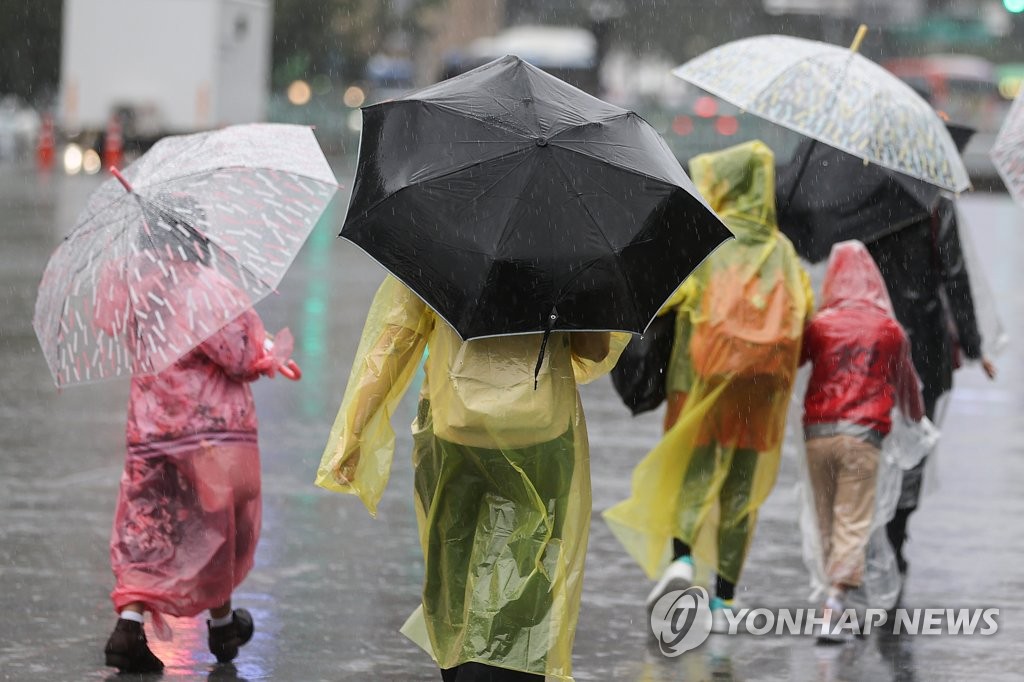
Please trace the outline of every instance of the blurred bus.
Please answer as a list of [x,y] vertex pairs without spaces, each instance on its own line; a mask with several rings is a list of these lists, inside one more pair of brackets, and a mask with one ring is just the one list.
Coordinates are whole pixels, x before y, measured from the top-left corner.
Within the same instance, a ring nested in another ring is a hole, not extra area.
[[543,26],[524,26],[512,27],[492,37],[479,38],[464,48],[450,52],[444,57],[441,78],[445,79],[463,73],[493,60],[510,54],[518,56],[529,63],[591,94],[597,94],[599,89],[598,69],[599,65],[597,40],[591,31],[577,27]]

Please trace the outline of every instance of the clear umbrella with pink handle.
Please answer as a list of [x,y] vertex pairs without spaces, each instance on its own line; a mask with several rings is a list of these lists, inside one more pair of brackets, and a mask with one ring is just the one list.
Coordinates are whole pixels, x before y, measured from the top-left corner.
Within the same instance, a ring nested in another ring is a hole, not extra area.
[[[40,285],[33,324],[49,366],[58,386],[161,371],[268,294],[274,291],[339,186],[310,128],[299,125],[256,124],[230,127],[218,131],[165,138],[122,172],[118,171],[93,194],[72,231],[51,256]],[[279,336],[270,357],[277,358],[284,376],[297,375],[297,367],[280,354],[290,345],[290,335]]]

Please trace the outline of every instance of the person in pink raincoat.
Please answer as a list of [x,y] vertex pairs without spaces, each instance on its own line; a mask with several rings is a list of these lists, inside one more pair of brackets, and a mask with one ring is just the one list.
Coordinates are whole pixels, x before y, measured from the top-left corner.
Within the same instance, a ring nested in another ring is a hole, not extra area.
[[[149,610],[159,629],[163,615],[191,617],[210,610],[208,646],[219,662],[231,661],[254,632],[253,620],[247,609],[232,609],[231,594],[251,569],[261,523],[261,483],[255,407],[249,383],[285,364],[291,349],[291,335],[284,329],[272,345],[258,315],[250,308],[159,373],[132,376],[127,421],[127,451],[110,543],[111,563],[117,583],[111,595],[119,619],[105,647],[106,664],[125,672],[159,672],[164,665],[149,649],[143,627],[143,613]],[[131,282],[134,293],[156,291],[165,297],[200,288],[209,291],[212,286],[232,297],[246,296],[208,265],[210,246],[203,244],[180,269],[173,289],[158,271]],[[93,315],[98,328],[114,334],[120,310],[126,310],[131,291],[113,266],[101,274],[100,291],[113,292],[99,299]],[[146,295],[133,300],[131,324],[141,338]],[[144,250],[167,246],[151,242],[139,246]],[[186,324],[181,319],[166,324]]]

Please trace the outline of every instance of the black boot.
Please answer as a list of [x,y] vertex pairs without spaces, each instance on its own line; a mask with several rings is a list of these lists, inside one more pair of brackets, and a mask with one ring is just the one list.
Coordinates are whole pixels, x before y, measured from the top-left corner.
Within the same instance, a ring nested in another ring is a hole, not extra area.
[[208,646],[219,662],[224,663],[232,661],[238,654],[239,648],[248,642],[252,638],[254,631],[254,625],[252,615],[245,609],[235,609],[232,614],[232,622],[222,626],[213,627],[208,620]]
[[908,564],[904,555],[904,546],[908,536],[907,529],[910,516],[916,510],[913,508],[897,509],[892,520],[887,525],[887,534],[895,554],[898,568],[901,576],[905,577],[908,569]]
[[148,646],[143,624],[131,620],[119,619],[104,649],[106,665],[117,668],[120,673],[156,673],[162,671],[164,667],[163,662],[152,653]]

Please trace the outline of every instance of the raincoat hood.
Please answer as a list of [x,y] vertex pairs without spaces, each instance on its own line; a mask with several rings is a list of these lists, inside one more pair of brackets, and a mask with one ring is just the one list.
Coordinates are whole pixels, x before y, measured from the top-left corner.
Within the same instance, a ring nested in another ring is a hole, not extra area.
[[741,241],[763,241],[778,232],[775,202],[775,166],[773,152],[763,142],[755,140],[717,152],[699,155],[690,161],[690,175],[698,189],[712,208]]
[[881,310],[891,317],[895,317],[892,305],[885,282],[875,262],[865,246],[860,241],[846,241],[835,244],[831,251],[823,284],[821,310],[856,305],[867,305]]

